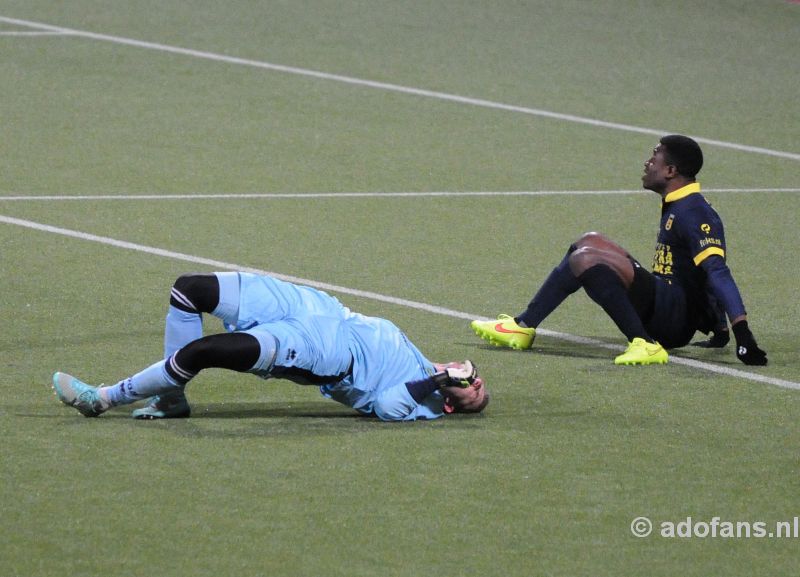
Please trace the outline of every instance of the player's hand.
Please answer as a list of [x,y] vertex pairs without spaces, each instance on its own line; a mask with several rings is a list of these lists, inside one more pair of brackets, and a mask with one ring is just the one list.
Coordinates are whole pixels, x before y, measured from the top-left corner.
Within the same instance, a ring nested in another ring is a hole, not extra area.
[[703,348],[722,348],[727,345],[730,340],[730,331],[727,329],[716,331],[712,331],[711,336],[706,340],[693,342],[691,346],[695,346]]
[[756,366],[766,366],[768,361],[766,352],[758,347],[757,343],[745,320],[739,322],[732,326],[737,345],[736,355],[738,359],[747,365]]
[[462,363],[449,363],[443,367],[443,377],[440,381],[440,387],[445,386],[453,386],[462,388],[466,388],[473,385],[478,377],[477,369],[471,361],[467,360]]
[[737,350],[736,355],[744,364],[754,366],[762,366],[767,365],[768,361],[766,352],[758,347],[756,341],[751,338],[751,340],[745,344],[737,344]]

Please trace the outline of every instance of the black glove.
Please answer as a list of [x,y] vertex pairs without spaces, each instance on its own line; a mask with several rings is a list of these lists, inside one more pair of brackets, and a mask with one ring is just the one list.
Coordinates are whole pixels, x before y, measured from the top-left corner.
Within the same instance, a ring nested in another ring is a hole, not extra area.
[[745,364],[748,365],[760,366],[767,365],[768,360],[765,352],[759,348],[746,320],[743,320],[732,326],[737,348],[736,353],[737,358]]
[[695,346],[703,348],[722,348],[727,345],[730,339],[730,331],[727,328],[723,329],[712,331],[711,336],[706,340],[693,342],[691,346]]

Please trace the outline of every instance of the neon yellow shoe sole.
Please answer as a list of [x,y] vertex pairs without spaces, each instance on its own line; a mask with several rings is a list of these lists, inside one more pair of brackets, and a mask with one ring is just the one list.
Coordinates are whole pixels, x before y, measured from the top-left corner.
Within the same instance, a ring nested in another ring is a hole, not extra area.
[[470,325],[473,331],[481,338],[498,347],[506,347],[518,350],[530,349],[533,343],[535,336],[535,328],[530,328],[520,327],[510,315],[500,314],[497,320],[484,321],[474,320]]

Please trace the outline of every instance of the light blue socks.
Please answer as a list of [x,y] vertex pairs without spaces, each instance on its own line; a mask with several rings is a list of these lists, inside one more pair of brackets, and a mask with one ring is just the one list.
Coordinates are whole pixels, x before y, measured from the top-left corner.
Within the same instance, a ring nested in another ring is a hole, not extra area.
[[100,393],[112,406],[128,404],[157,395],[182,389],[183,385],[179,384],[167,373],[165,368],[166,360],[160,360],[149,367],[132,376],[125,379],[112,386],[101,387]]
[[187,312],[170,305],[167,313],[164,338],[164,358],[167,358],[189,343],[203,336],[202,316],[198,313]]

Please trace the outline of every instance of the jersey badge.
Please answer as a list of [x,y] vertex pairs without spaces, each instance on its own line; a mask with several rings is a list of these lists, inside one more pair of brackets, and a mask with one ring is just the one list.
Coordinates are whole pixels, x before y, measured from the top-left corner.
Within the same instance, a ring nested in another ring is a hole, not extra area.
[[705,234],[709,234],[711,230],[711,228],[709,224],[705,223],[701,225],[700,228]]
[[668,218],[665,224],[665,230],[669,231],[671,229],[675,215],[671,213]]

